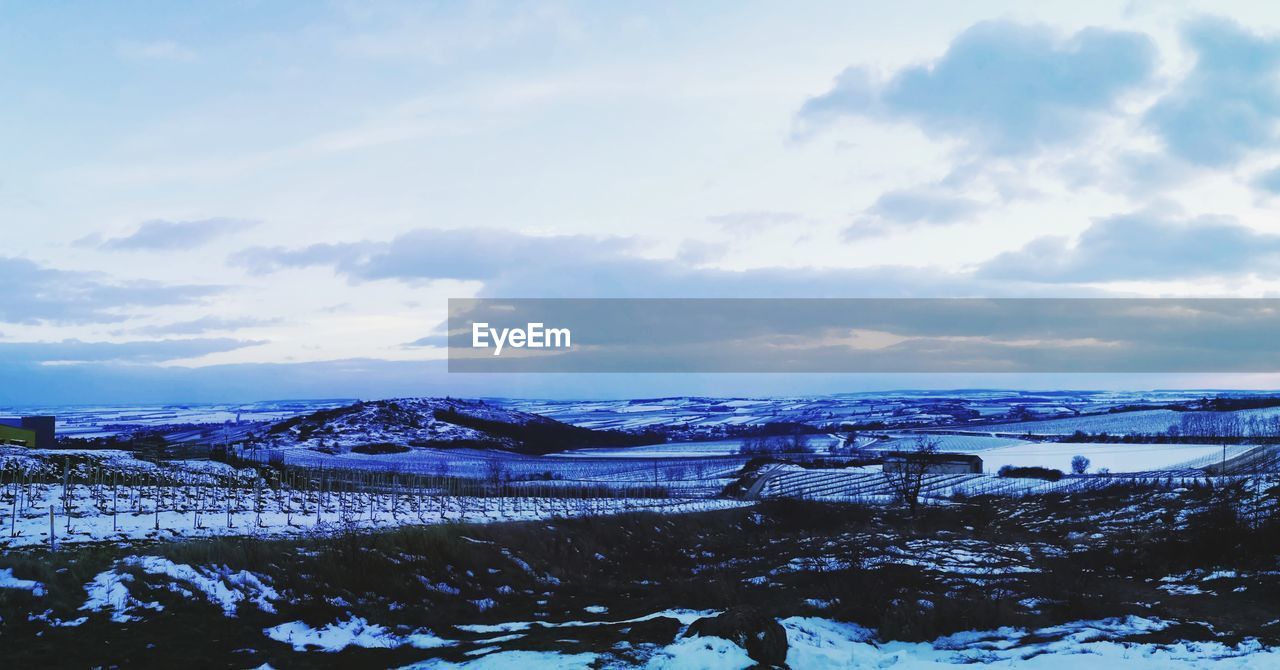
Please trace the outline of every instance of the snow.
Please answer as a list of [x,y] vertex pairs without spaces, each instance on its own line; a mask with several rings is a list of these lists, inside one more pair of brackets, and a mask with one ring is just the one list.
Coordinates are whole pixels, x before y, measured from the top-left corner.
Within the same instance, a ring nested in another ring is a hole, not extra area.
[[1169,427],[1180,425],[1181,412],[1165,409],[1155,409],[1125,412],[1090,415],[1066,418],[992,425],[982,427],[994,433],[1011,434],[1067,435],[1079,431],[1093,434],[1106,433],[1113,435],[1130,434],[1157,434],[1166,432]]
[[295,651],[316,650],[326,652],[337,652],[352,646],[367,648],[398,648],[406,645],[421,649],[429,649],[452,645],[454,642],[442,639],[424,631],[416,631],[407,635],[398,635],[382,625],[370,623],[362,617],[352,616],[344,620],[335,621],[317,629],[311,627],[300,621],[292,621],[265,629],[264,634],[271,639],[292,645]]
[[[833,670],[847,668],[894,668],[898,670],[935,670],[968,666],[1026,667],[1035,670],[1067,670],[1087,666],[1136,668],[1140,670],[1241,670],[1270,667],[1280,661],[1280,652],[1249,638],[1232,647],[1218,642],[1178,642],[1167,644],[1128,642],[1129,638],[1166,629],[1174,622],[1133,616],[1076,622],[1034,630],[1005,628],[989,631],[967,631],[920,643],[877,641],[875,631],[858,625],[821,618],[797,616],[779,620],[788,637],[788,666],[808,670]],[[642,645],[627,648],[642,655],[642,667],[658,670],[743,670],[756,665],[743,649],[721,637],[684,637],[664,646]],[[590,654],[565,655],[552,652],[495,651],[496,647],[486,646],[469,652],[483,657],[459,663],[433,659],[409,667],[432,669],[521,667],[536,670],[554,668],[616,667],[609,658]],[[386,635],[378,631],[374,639],[383,640]],[[344,634],[331,635],[345,641]]]
[[58,435],[79,438],[103,437],[130,433],[136,430],[176,425],[197,424],[206,429],[216,429],[221,425],[239,425],[265,421],[274,421],[305,413],[350,404],[348,400],[295,400],[291,401],[268,401],[244,404],[131,405],[63,406],[13,409],[0,412],[4,414],[44,414],[57,416]]
[[278,424],[269,431],[262,446],[288,447],[292,451],[317,448],[337,454],[349,452],[357,446],[375,444],[391,444],[406,447],[410,445],[488,442],[497,447],[515,447],[517,442],[513,439],[490,434],[478,429],[452,423],[442,418],[439,412],[456,412],[467,417],[516,425],[552,423],[549,419],[484,403],[448,398],[401,398],[357,403],[348,406],[298,418],[287,424]]
[[[740,670],[755,666],[754,662],[741,647],[723,638],[695,636],[680,639],[673,643],[661,648],[649,658],[644,667],[654,670]],[[793,667],[807,667],[793,664]]]
[[1164,584],[1156,587],[1172,595],[1184,596],[1197,595],[1205,593],[1201,588],[1195,585]]
[[[699,498],[563,498],[523,497],[498,498],[372,494],[373,514],[365,501],[361,510],[342,509],[338,497],[328,496],[319,516],[315,513],[315,492],[296,492],[278,497],[273,490],[262,495],[262,513],[254,512],[254,490],[242,488],[228,500],[228,490],[191,485],[166,488],[164,508],[160,510],[157,530],[153,487],[118,486],[119,511],[113,520],[111,487],[72,486],[69,529],[61,484],[32,484],[16,519],[8,518],[7,509],[0,509],[5,527],[12,524],[14,532],[0,537],[0,548],[48,545],[49,507],[54,508],[56,541],[59,545],[103,541],[164,540],[223,536],[300,537],[323,535],[354,529],[371,529],[456,522],[481,523],[593,516],[633,512],[684,513],[733,508],[751,504],[745,501]],[[197,524],[196,507],[201,508]]]
[[614,621],[582,621],[578,620],[559,622],[536,621],[508,622],[493,624],[466,624],[454,626],[459,630],[478,634],[505,633],[525,631],[536,626],[544,628],[562,628],[585,627],[605,625],[623,625],[643,622],[662,617],[674,618],[685,627],[700,618],[718,615],[718,611],[706,610],[669,609],[634,618]]
[[47,608],[44,612],[27,614],[28,621],[41,622],[54,627],[76,627],[88,622],[88,616],[83,616],[70,620],[62,620],[52,616],[53,610]]
[[[1027,444],[1027,441],[1015,438],[989,436],[985,435],[958,435],[924,432],[930,441],[936,442],[939,451],[961,453],[978,453],[983,456],[988,451],[999,448]],[[873,451],[910,451],[915,447],[921,434],[896,434],[889,439],[868,444],[863,447]]]
[[188,597],[193,595],[192,589],[203,595],[208,601],[221,609],[225,616],[234,616],[240,603],[248,601],[267,614],[276,612],[272,602],[279,599],[279,594],[261,577],[249,571],[231,571],[226,568],[194,568],[188,565],[178,564],[159,556],[126,556],[98,574],[85,586],[87,598],[80,610],[93,612],[110,611],[112,620],[118,622],[134,621],[140,618],[133,614],[137,609],[164,610],[159,603],[141,601],[132,594],[129,587],[135,580],[135,575],[121,569],[125,567],[135,568],[148,575],[166,577],[170,580],[163,588]]
[[43,584],[37,581],[31,580],[21,579],[14,577],[12,569],[6,568],[0,570],[0,588],[9,589],[17,589],[29,591],[35,596],[39,597],[45,595],[45,588]]
[[1078,454],[1090,460],[1089,473],[1107,467],[1112,473],[1139,472],[1164,469],[1187,463],[1222,456],[1221,446],[1202,445],[1088,443],[1028,443],[988,450],[981,453],[985,471],[995,472],[1005,465],[1020,467],[1038,466],[1071,472],[1071,459]]
[[94,579],[85,586],[88,598],[79,610],[97,612],[110,610],[112,622],[124,623],[140,619],[130,613],[139,609],[164,610],[158,603],[139,601],[130,594],[127,584],[134,581],[134,575],[126,573],[118,573],[114,570],[107,570],[96,575]]
[[[677,458],[720,457],[738,455],[743,447],[744,439],[728,439],[711,441],[677,442],[616,448],[584,448],[565,451],[552,456],[564,458],[583,458],[587,457],[610,458]],[[827,435],[808,435],[806,442],[806,451],[810,452],[825,453],[830,446],[838,442],[837,438]]]
[[1280,662],[1280,651],[1264,648],[1252,639],[1234,647],[1215,642],[1182,642],[1166,645],[1124,642],[1123,638],[1168,628],[1169,622],[1132,616],[1094,621],[1083,621],[1031,631],[1004,628],[994,631],[962,633],[941,638],[930,643],[874,642],[874,632],[859,626],[810,617],[793,617],[779,621],[787,632],[790,646],[787,661],[791,667],[819,670],[854,667],[892,667],[902,670],[921,670],[979,663],[986,665],[1013,665],[1042,670],[1064,670],[1087,666],[1136,668],[1148,670],[1199,669],[1239,670],[1268,667]]
[[874,639],[875,631],[853,624],[837,622],[817,617],[791,617],[780,622],[787,634],[789,648],[787,659],[789,665],[798,668],[826,668],[849,667],[849,645],[853,643],[865,643]]
[[[218,573],[207,569],[197,569],[188,565],[176,564],[160,556],[128,556],[121,564],[136,566],[148,574],[168,576],[176,581],[191,585],[203,594],[209,602],[220,607],[226,616],[234,616],[239,602],[250,601],[264,612],[271,613],[276,611],[271,601],[279,599],[279,594],[254,573],[247,571],[232,572],[223,566]],[[169,589],[184,593],[184,587],[172,583]]]
[[509,668],[520,668],[524,670],[591,670],[598,656],[590,653],[574,654],[562,654],[554,652],[520,651],[505,651],[486,655],[476,659],[458,663],[434,659],[411,665],[406,667],[422,670],[451,669],[455,668],[469,670],[505,670]]

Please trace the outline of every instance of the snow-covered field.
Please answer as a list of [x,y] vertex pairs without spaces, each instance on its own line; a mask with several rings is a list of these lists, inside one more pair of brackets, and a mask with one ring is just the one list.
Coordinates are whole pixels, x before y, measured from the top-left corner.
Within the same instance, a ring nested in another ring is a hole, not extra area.
[[[1078,431],[1090,434],[1130,435],[1135,434],[1149,435],[1162,434],[1181,425],[1183,416],[1188,413],[1165,409],[1152,409],[1033,421],[1017,422],[970,428],[971,430],[1005,434],[1068,435]],[[1265,408],[1233,411],[1228,414],[1247,427],[1251,421],[1269,422],[1280,415],[1280,407]]]
[[[579,458],[587,457],[604,458],[685,458],[715,456],[733,456],[739,454],[745,441],[741,438],[709,441],[675,442],[619,448],[592,448],[576,449],[558,453],[552,456]],[[825,453],[831,445],[838,444],[840,440],[832,435],[816,434],[805,436],[805,449],[811,453]]]
[[289,400],[246,403],[124,405],[97,405],[0,408],[0,416],[33,415],[53,415],[57,417],[57,431],[60,436],[82,438],[103,437],[125,433],[137,428],[155,428],[183,424],[222,424],[228,422],[253,422],[274,421],[318,410],[341,406],[352,402],[348,400]]
[[375,455],[356,453],[329,454],[295,447],[243,453],[244,457],[266,462],[275,455],[292,465],[315,468],[336,468],[485,479],[497,471],[518,481],[545,482],[552,485],[571,483],[583,485],[618,486],[644,485],[688,489],[704,487],[717,492],[749,457],[691,452],[676,458],[652,453],[626,456],[627,449],[609,455],[579,452],[570,457],[564,454],[534,456],[492,450],[416,448],[404,453]]
[[[1202,473],[1155,470],[1132,476],[1103,476],[1065,477],[1057,481],[1025,478],[1004,478],[991,473],[977,474],[932,474],[924,476],[921,497],[927,501],[945,501],[955,496],[998,495],[1015,497],[1038,493],[1095,491],[1120,486],[1126,486],[1136,481],[1165,482],[1171,479],[1184,483],[1208,482],[1209,478]],[[876,468],[810,469],[787,465],[776,468],[766,476],[761,492],[762,497],[784,497],[834,501],[848,501],[872,504],[890,504],[900,496],[892,481]]]
[[[1147,670],[1213,669],[1232,670],[1261,669],[1280,664],[1280,650],[1264,647],[1253,639],[1234,644],[1215,642],[1142,643],[1126,640],[1168,629],[1176,622],[1132,616],[1075,622],[1032,630],[1008,628],[957,633],[926,642],[877,641],[874,629],[813,616],[795,616],[779,619],[787,640],[786,663],[793,668],[809,670],[843,670],[849,668],[898,668],[904,670],[985,666],[1063,670],[1080,668],[1082,663]],[[298,621],[264,629],[264,635],[302,649],[331,653],[349,647],[380,648],[410,647],[427,650],[459,644],[426,631],[396,631],[355,616],[314,628]],[[743,670],[760,666],[736,643],[719,637],[688,636],[666,645],[622,643],[621,649],[644,659],[641,668],[672,670]],[[620,667],[610,654],[592,652],[569,654],[520,650],[505,651],[478,649],[474,659],[458,662],[434,659],[408,666],[421,669],[478,669],[519,667],[527,670]],[[571,637],[574,631],[603,624],[597,621],[544,622],[538,621],[485,625],[483,630],[499,634],[501,643],[516,641],[531,627],[558,628]],[[686,628],[699,617],[715,615],[714,611],[669,610],[627,620],[606,622],[613,626],[670,616]]]
[[[1224,452],[1222,446],[1212,445],[1094,443],[1024,443],[980,452],[985,472],[995,472],[1004,466],[1024,467],[1033,466],[1057,469],[1063,472],[1070,472],[1072,459],[1078,455],[1088,458],[1090,463],[1088,472],[1095,473],[1103,469],[1116,473],[1203,467],[1221,460]],[[1255,448],[1251,446],[1232,445],[1226,449],[1227,458],[1232,458]]]
[[0,549],[50,544],[51,531],[56,545],[102,541],[166,540],[201,537],[246,535],[267,537],[321,535],[352,529],[373,529],[452,522],[479,523],[577,517],[643,511],[682,513],[731,508],[750,503],[721,499],[488,497],[346,492],[311,492],[205,486],[133,486],[75,485],[67,497],[61,484],[26,484],[0,487]]
[[[792,668],[811,670],[855,668],[896,668],[918,670],[954,667],[1024,667],[1046,670],[1078,669],[1082,664],[1155,670],[1239,670],[1279,667],[1280,651],[1249,638],[1236,642],[1147,642],[1141,638],[1175,627],[1178,621],[1131,615],[1094,620],[1085,620],[1034,629],[1012,628],[954,633],[925,642],[882,641],[872,628],[815,616],[793,616],[777,619],[787,639],[786,662]],[[452,626],[436,630],[384,624],[351,614],[315,624],[292,619],[262,628],[263,639],[285,643],[300,653],[328,655],[351,649],[405,649],[432,650],[468,648],[464,662],[434,658],[408,666],[422,669],[519,667],[528,670],[578,668],[623,667],[618,653],[640,661],[639,667],[659,669],[745,669],[757,666],[744,648],[727,639],[680,634],[670,643],[622,642],[612,650],[571,653],[505,649],[500,645],[517,644],[532,631],[555,630],[568,639],[587,634],[592,628],[625,626],[665,618],[677,621],[682,634],[697,620],[720,612],[673,609],[625,619],[609,619],[607,607],[584,607],[585,618],[561,621],[535,620]],[[265,575],[222,567],[194,566],[151,555],[130,555],[116,561],[85,584],[85,599],[75,618],[57,619],[43,613],[41,621],[52,627],[73,628],[86,624],[89,615],[101,614],[118,624],[143,622],[164,613],[165,606],[154,598],[157,590],[211,603],[225,617],[237,617],[245,608],[272,616],[290,602]],[[0,588],[27,590],[41,597],[45,586],[29,580],[0,580]],[[145,586],[135,575],[147,577]],[[253,647],[253,639],[239,641]]]
[[[1027,444],[1027,441],[1015,438],[986,436],[982,435],[960,435],[927,433],[927,439],[937,444],[939,452],[976,453],[1004,447]],[[916,446],[920,436],[912,434],[899,434],[888,439],[872,443],[869,448],[875,451],[910,451]]]
[[663,426],[688,435],[712,436],[730,427],[778,422],[799,422],[813,425],[878,423],[884,426],[956,425],[976,417],[995,418],[1006,414],[1013,406],[1030,415],[1050,417],[1073,414],[1082,411],[1102,411],[1123,404],[1185,401],[1199,396],[1193,392],[1124,393],[1120,392],[1075,392],[1033,393],[994,390],[947,393],[914,392],[858,393],[802,397],[746,398],[676,397],[645,399],[572,401],[508,400],[495,401],[523,411],[545,415],[567,423],[591,428],[631,430]]
[[[796,616],[779,620],[788,640],[787,664],[793,668],[809,670],[842,670],[850,668],[890,668],[905,670],[969,667],[1015,667],[1039,670],[1074,670],[1084,667],[1136,668],[1140,670],[1247,670],[1280,667],[1280,650],[1264,647],[1252,639],[1234,645],[1216,642],[1163,644],[1132,642],[1125,639],[1168,629],[1174,622],[1130,616],[1072,623],[1032,630],[1003,628],[998,630],[964,632],[921,643],[876,641],[875,630],[823,618]],[[647,657],[641,668],[672,670],[743,670],[757,666],[742,647],[720,637],[684,637],[670,644],[638,650]],[[460,663],[431,660],[410,667],[426,669],[463,668],[472,670],[518,667],[528,670],[560,670],[611,667],[608,655],[591,653],[561,654],[555,652],[503,651]]]
[[998,424],[974,429],[1006,434],[1069,435],[1077,431],[1092,434],[1107,433],[1113,435],[1138,434],[1156,434],[1165,433],[1170,427],[1180,425],[1181,412],[1164,409],[1158,409],[1054,419]]

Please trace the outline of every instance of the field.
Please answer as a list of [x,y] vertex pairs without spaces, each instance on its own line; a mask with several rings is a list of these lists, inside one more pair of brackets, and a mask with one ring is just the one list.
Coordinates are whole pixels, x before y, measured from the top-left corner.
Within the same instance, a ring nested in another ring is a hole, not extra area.
[[58,421],[57,432],[64,437],[83,438],[107,437],[139,431],[166,429],[173,426],[206,426],[221,427],[229,422],[257,424],[275,421],[309,412],[349,404],[350,400],[299,400],[244,403],[144,405],[113,406],[107,405],[95,405],[44,407],[0,408],[0,415],[55,415]]
[[711,455],[695,452],[672,458],[659,455],[630,456],[589,454],[533,456],[490,450],[453,449],[449,450],[425,448],[397,454],[370,455],[358,453],[326,454],[307,449],[294,448],[242,452],[246,459],[265,463],[275,458],[297,467],[361,470],[365,471],[483,479],[496,476],[518,482],[539,483],[556,486],[577,485],[620,487],[643,485],[683,489],[693,495],[713,495],[731,480],[748,457],[735,455]]
[[[927,668],[957,665],[1072,667],[1082,658],[1155,669],[1247,668],[1279,660],[1280,625],[1270,607],[1280,593],[1274,567],[1280,515],[1273,443],[1236,435],[1225,449],[1216,443],[1056,442],[1076,430],[1124,435],[1158,432],[1181,421],[1178,411],[1158,409],[1063,417],[1133,403],[1135,395],[975,393],[938,400],[923,394],[775,399],[678,399],[504,404],[444,398],[371,401],[300,416],[271,403],[224,423],[164,424],[165,418],[228,420],[231,406],[118,410],[96,415],[135,423],[94,425],[121,438],[49,450],[0,448],[0,636],[15,667],[38,667],[51,652],[73,667],[165,665],[194,654],[216,667],[620,668],[877,667]],[[914,500],[882,468],[884,452],[913,450],[923,436],[942,451],[980,455],[985,473],[923,474]],[[1062,470],[1057,480],[995,475],[1005,465]],[[524,411],[546,407],[580,427],[563,426]],[[643,434],[591,433],[587,426],[645,428]],[[762,442],[761,435],[808,435],[800,452],[787,438]],[[1042,421],[991,422],[1013,414],[1060,417]],[[1077,454],[1090,460],[1086,475],[1068,473]],[[855,430],[831,424],[847,419],[875,423]]]
[[[923,477],[920,495],[923,504],[948,505],[956,499],[967,499],[979,496],[997,496],[1015,498],[1052,493],[1074,494],[1128,488],[1136,483],[1152,485],[1211,486],[1217,479],[1196,471],[1147,471],[1133,475],[1100,477],[1067,477],[1054,481],[1031,478],[1008,478],[987,474],[930,474]],[[785,466],[768,473],[759,493],[764,498],[790,498],[893,506],[901,496],[897,485],[878,470],[853,468],[836,470],[809,469],[791,466]]]
[[1179,425],[1180,413],[1173,410],[1157,409],[1056,419],[998,424],[975,429],[1004,434],[1068,435],[1078,431],[1090,434],[1108,433],[1114,435],[1137,434],[1156,434],[1165,433],[1170,427]]
[[[1007,423],[971,428],[976,431],[987,431],[1004,435],[1032,434],[1037,435],[1068,435],[1078,431],[1089,434],[1132,435],[1157,435],[1167,433],[1170,429],[1179,427],[1184,412],[1166,409],[1153,409],[1044,420]],[[1245,425],[1251,420],[1269,421],[1280,415],[1280,407],[1265,408],[1234,411],[1229,414]]]
[[[592,448],[568,450],[555,455],[576,458],[588,457],[601,458],[692,458],[708,456],[734,456],[739,454],[744,442],[742,438],[708,441],[674,442],[652,445],[645,445],[622,448]],[[837,437],[825,434],[805,435],[805,450],[814,453],[825,453],[830,446],[839,442]]]
[[[996,437],[981,435],[957,435],[928,433],[929,439],[936,443],[939,451],[962,453],[975,453],[1004,447],[1027,444],[1027,441],[1016,438]],[[897,435],[889,439],[871,443],[870,448],[876,451],[909,451],[916,446],[919,435]]]
[[873,425],[885,429],[934,425],[961,426],[971,421],[991,422],[1008,415],[1015,406],[1026,415],[1047,418],[1072,415],[1083,410],[1097,412],[1132,404],[1189,401],[1201,394],[1172,391],[1134,393],[1083,391],[1059,391],[1044,393],[991,390],[943,394],[924,392],[852,393],[812,397],[745,398],[682,397],[620,400],[555,401],[535,400],[493,400],[516,409],[539,414],[584,427],[628,430],[661,427],[684,440],[708,440],[727,435],[735,428],[777,422],[791,422],[812,425],[852,424]]
[[[1252,490],[1196,486],[1181,492],[1161,487],[990,499],[972,505],[932,508],[914,520],[891,508],[774,501],[746,508],[682,515],[629,514],[535,522],[419,527],[285,539],[233,538],[0,556],[0,631],[14,667],[45,667],[52,654],[69,666],[100,664],[139,667],[198,653],[201,663],[221,667],[620,668],[747,668],[773,658],[793,668],[994,666],[1073,667],[1082,659],[1150,670],[1269,667],[1280,635],[1272,605],[1280,593],[1273,562],[1274,506],[1262,506]],[[743,637],[695,634],[721,614],[740,622]]]
[[744,502],[691,495],[683,489],[652,491],[663,495],[654,499],[644,480],[611,479],[615,490],[583,489],[569,482],[508,484],[495,491],[478,490],[461,479],[399,476],[372,478],[344,471],[268,473],[207,461],[152,463],[118,451],[40,451],[8,448],[0,452],[0,548],[54,547],[77,543],[147,541],[224,536],[323,536],[341,532],[440,523],[483,523],[639,512],[685,513],[737,506]]
[[[1114,473],[1124,473],[1198,468],[1213,464],[1224,457],[1224,448],[1218,445],[1091,443],[1025,443],[977,452],[983,459],[985,472],[994,472],[1007,465],[1016,467],[1037,466],[1070,472],[1072,459],[1079,454],[1089,459],[1089,472],[1108,471]],[[1251,446],[1232,445],[1225,450],[1226,458],[1234,458],[1251,450]]]

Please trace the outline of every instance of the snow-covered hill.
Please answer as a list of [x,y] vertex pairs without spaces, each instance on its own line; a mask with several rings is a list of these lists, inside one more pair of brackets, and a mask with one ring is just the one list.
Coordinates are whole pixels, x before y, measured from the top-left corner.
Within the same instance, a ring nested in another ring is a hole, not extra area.
[[459,447],[501,449],[531,453],[540,453],[578,446],[595,446],[635,440],[632,436],[571,426],[549,418],[484,402],[447,398],[402,398],[362,402],[291,418],[273,424],[259,440],[261,446],[272,448],[306,448],[329,453],[399,453],[415,448],[448,448]]

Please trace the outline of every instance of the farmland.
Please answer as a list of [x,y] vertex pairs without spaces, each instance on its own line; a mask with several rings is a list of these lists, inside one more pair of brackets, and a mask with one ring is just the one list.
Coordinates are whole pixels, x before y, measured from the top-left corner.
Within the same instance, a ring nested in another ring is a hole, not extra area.
[[1094,434],[1098,433],[1121,434],[1158,434],[1167,432],[1170,427],[1179,425],[1179,413],[1172,410],[1158,409],[1150,410],[1094,415],[1037,421],[1019,422],[992,425],[990,429],[992,433],[1010,434],[1068,435],[1077,431]]
[[1225,450],[1218,445],[1192,445],[1092,443],[1054,443],[1050,442],[1012,445],[979,452],[988,471],[993,472],[1006,465],[1018,467],[1035,466],[1070,471],[1072,457],[1083,456],[1089,460],[1091,470],[1119,473],[1203,468],[1224,457],[1234,458],[1250,451],[1254,447],[1234,445]]
[[[56,653],[67,664],[153,665],[199,649],[203,663],[223,667],[473,667],[479,657],[494,667],[670,667],[677,659],[694,667],[748,668],[767,652],[794,668],[838,668],[851,663],[913,667],[1008,665],[1029,657],[1064,668],[1080,658],[1109,658],[1139,668],[1266,668],[1280,639],[1271,606],[1278,591],[1273,562],[1274,511],[1247,489],[1189,486],[1040,494],[1018,499],[994,497],[973,505],[930,508],[917,520],[885,506],[769,501],[750,507],[677,515],[638,513],[529,522],[396,528],[325,536],[215,538],[0,557],[0,627],[11,661],[27,668]],[[782,639],[771,650],[693,632],[720,614],[775,623]],[[111,639],[110,645],[80,645],[80,641]]]
[[7,448],[0,455],[0,547],[57,546],[78,543],[107,541],[168,540],[231,535],[276,536],[309,536],[420,524],[471,523],[542,519],[648,511],[672,513],[728,508],[743,503],[648,488],[643,480],[614,479],[608,491],[557,482],[556,486],[508,485],[495,490],[481,490],[461,478],[400,475],[376,477],[355,471],[274,471],[232,467],[221,463],[178,461],[158,464],[139,460],[121,451],[37,451]]
[[[808,398],[552,403],[426,398],[267,408],[258,416],[230,406],[182,409],[183,425],[164,424],[164,410],[110,411],[112,436],[64,440],[56,450],[0,449],[0,637],[15,641],[19,662],[82,639],[113,639],[105,660],[142,666],[178,652],[151,644],[155,638],[204,653],[217,666],[612,667],[750,667],[764,651],[745,637],[704,635],[723,616],[775,641],[791,668],[846,667],[850,658],[876,664],[1010,663],[1020,659],[1147,658],[1157,667],[1232,667],[1233,659],[1271,659],[1280,631],[1262,612],[1275,595],[1276,444],[1256,429],[1277,412],[1268,407],[1225,412],[1200,409],[1195,394],[1163,394],[1147,407],[1133,394],[1014,394],[979,392],[932,399],[924,394]],[[982,458],[982,472],[924,472],[913,494],[882,467],[887,454],[909,454],[923,446]],[[1169,426],[1231,432],[1220,436],[1170,433]],[[1076,456],[1088,460],[1082,475],[1071,472]],[[228,645],[192,637],[194,629]]]

